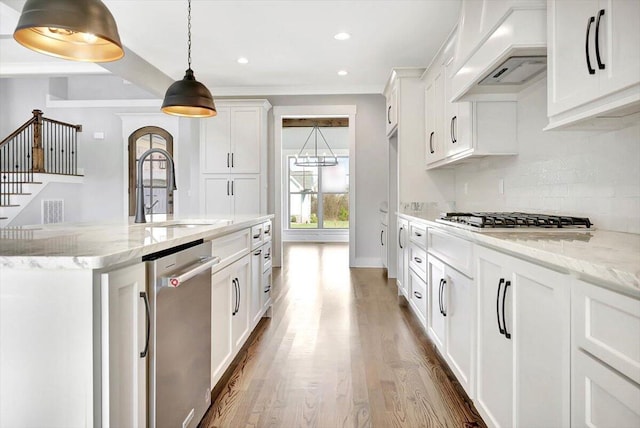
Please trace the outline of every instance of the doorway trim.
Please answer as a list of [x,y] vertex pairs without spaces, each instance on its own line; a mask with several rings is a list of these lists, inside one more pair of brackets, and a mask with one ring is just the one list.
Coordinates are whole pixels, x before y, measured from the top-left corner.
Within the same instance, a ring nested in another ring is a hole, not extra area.
[[355,231],[356,207],[356,134],[355,129],[356,105],[321,105],[317,106],[303,105],[301,106],[277,106],[273,107],[274,125],[274,158],[274,206],[275,210],[274,233],[274,266],[282,266],[283,253],[282,242],[282,231],[284,227],[284,215],[285,209],[283,195],[283,190],[286,186],[282,162],[282,118],[329,117],[343,116],[349,118],[348,134],[349,146],[349,174],[350,178],[349,187],[349,267],[355,266],[356,235]]

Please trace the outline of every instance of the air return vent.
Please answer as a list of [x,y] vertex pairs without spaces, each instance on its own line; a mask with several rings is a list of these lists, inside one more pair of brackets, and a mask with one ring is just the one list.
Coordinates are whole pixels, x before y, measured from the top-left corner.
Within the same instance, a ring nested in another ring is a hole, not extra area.
[[51,200],[42,200],[42,224],[60,223],[64,221],[64,200],[60,199],[53,199]]

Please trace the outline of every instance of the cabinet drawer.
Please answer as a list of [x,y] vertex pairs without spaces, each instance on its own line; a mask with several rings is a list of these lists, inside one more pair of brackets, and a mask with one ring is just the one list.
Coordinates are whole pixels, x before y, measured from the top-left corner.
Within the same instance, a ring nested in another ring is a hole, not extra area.
[[409,301],[421,322],[423,326],[426,324],[427,301],[426,288],[426,282],[418,276],[416,272],[413,269],[409,269]]
[[426,225],[418,223],[410,222],[409,228],[410,230],[410,241],[413,242],[422,248],[426,250],[427,246],[427,229]]
[[577,279],[573,289],[572,302],[572,310],[573,340],[576,346],[585,350],[639,384],[640,382],[640,300],[635,299],[585,282]]
[[266,221],[268,222],[263,223],[262,228],[263,226],[263,238],[265,242],[270,241],[272,238],[272,225],[271,221]]
[[472,243],[463,239],[454,236],[442,231],[431,228],[428,232],[429,248],[429,253],[433,254],[443,261],[471,278],[473,278],[472,263]]
[[571,425],[578,427],[587,426],[596,428],[601,427],[640,427],[640,387],[623,376],[578,349],[574,350],[571,408]]
[[426,273],[427,255],[425,250],[419,247],[415,243],[411,243],[409,247],[409,266],[420,276],[423,281],[426,281]]
[[267,242],[262,248],[263,271],[263,272],[269,269],[271,269],[272,265],[272,246],[271,242]]
[[220,257],[221,260],[219,264],[215,265],[211,271],[214,272],[228,265],[248,252],[250,248],[251,231],[250,229],[246,229],[213,240],[211,241],[212,245],[212,255],[215,256]]
[[255,249],[260,246],[263,242],[263,225],[261,224],[259,225],[253,226],[251,229],[251,249]]

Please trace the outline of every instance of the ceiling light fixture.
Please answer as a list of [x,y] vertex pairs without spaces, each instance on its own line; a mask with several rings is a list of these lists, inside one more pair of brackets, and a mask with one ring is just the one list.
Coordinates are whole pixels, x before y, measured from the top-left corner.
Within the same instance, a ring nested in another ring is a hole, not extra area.
[[105,62],[118,60],[124,56],[124,52],[114,18],[106,6],[99,0],[27,0],[24,6],[13,36],[18,43],[32,50],[45,54],[69,60],[92,62]]
[[[298,154],[294,162],[295,166],[308,167],[317,167],[336,166],[338,163],[337,158],[330,147],[324,136],[317,125],[315,125],[307,138],[303,146]],[[330,156],[328,156],[325,151],[321,156],[318,151],[318,133],[324,142],[324,143],[330,154]],[[309,152],[305,152],[306,147],[309,142],[312,135],[314,135],[314,143],[313,152],[310,156]]]
[[335,33],[334,38],[337,40],[343,41],[351,38],[351,34],[345,32],[341,32],[336,34]]
[[345,70],[341,70],[336,73],[340,76],[344,76],[348,75],[348,72]]
[[167,89],[161,109],[165,113],[178,116],[193,117],[211,117],[217,114],[212,95],[205,85],[197,81],[191,68],[191,0],[188,0],[188,68],[183,79],[175,82]]
[[241,57],[237,59],[237,62],[240,64],[247,64],[249,62],[247,58],[245,57]]

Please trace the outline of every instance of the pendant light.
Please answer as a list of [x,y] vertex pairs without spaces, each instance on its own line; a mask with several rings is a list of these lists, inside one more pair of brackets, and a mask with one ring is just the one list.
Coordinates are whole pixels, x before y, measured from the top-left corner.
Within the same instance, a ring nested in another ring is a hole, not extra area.
[[13,36],[17,42],[28,48],[41,53],[69,60],[92,62],[105,62],[117,60],[125,56],[114,18],[106,6],[99,0],[27,0],[24,6]]
[[191,117],[211,117],[217,114],[212,95],[206,86],[196,80],[191,65],[191,0],[188,0],[188,68],[183,79],[175,82],[167,89],[161,109],[165,113],[173,115]]
[[[294,163],[296,166],[305,167],[319,167],[336,166],[338,162],[337,158],[330,147],[324,136],[317,125],[315,125],[307,138],[303,146],[298,154]],[[326,151],[319,155],[318,144],[318,136],[319,134],[331,156],[326,155]],[[305,150],[313,134],[314,137],[313,142],[313,153],[309,154]]]

